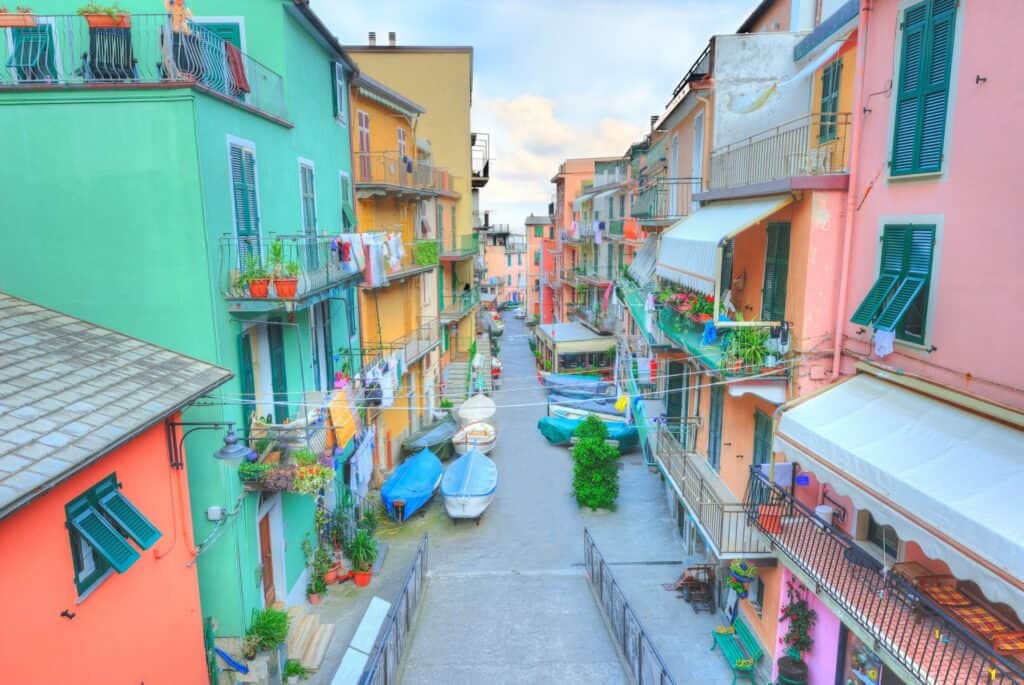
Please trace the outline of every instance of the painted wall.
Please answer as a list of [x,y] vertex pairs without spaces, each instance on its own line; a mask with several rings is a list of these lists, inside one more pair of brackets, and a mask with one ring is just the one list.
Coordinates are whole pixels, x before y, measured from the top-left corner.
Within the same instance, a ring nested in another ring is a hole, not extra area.
[[754,24],[751,29],[751,33],[779,31],[785,31],[789,30],[792,0],[777,0]]
[[[499,303],[513,299],[513,291],[518,293],[519,302],[524,302],[527,289],[527,273],[528,265],[532,265],[532,255],[528,252],[512,253],[506,254],[505,245],[492,245],[492,237],[485,235],[481,235],[481,241],[484,245],[485,275],[481,285],[497,289]],[[523,239],[523,234],[509,234],[508,239]],[[496,278],[496,282],[491,281]]]
[[[845,303],[847,320],[877,277],[880,230],[886,222],[938,223],[938,233],[930,292],[926,347],[897,343],[896,351],[882,362],[1020,409],[1024,407],[1024,395],[1008,389],[1024,387],[1024,365],[1007,362],[1016,358],[1022,319],[1006,313],[1017,311],[1024,296],[1024,279],[1019,278],[1020,235],[1011,211],[1017,200],[1016,170],[1019,165],[1018,145],[1008,144],[1005,132],[1013,129],[1024,100],[1024,89],[1002,86],[1014,82],[1020,74],[1015,62],[1004,57],[1017,53],[1017,36],[1004,28],[1024,16],[1024,6],[1010,0],[960,2],[958,8],[943,171],[936,175],[895,180],[888,176],[895,97],[885,98],[869,94],[886,89],[897,73],[896,47],[900,42],[898,3],[892,0],[876,3],[868,19],[865,73],[860,104],[872,110],[864,118],[860,152],[860,174],[855,194],[859,208],[855,217],[849,291]],[[869,353],[869,331],[848,322],[844,326],[844,344],[860,354]],[[978,331],[983,331],[984,354],[978,354]],[[977,179],[990,179],[994,182],[976,183]],[[976,75],[988,80],[977,83]]]
[[[0,544],[5,556],[5,581],[0,587],[0,599],[9,617],[18,617],[0,640],[0,657],[4,664],[4,681],[14,683],[116,682],[166,684],[207,682],[203,643],[203,614],[200,608],[196,568],[189,565],[193,558],[186,472],[171,470],[163,424],[159,424],[64,481],[43,496],[0,521]],[[66,523],[65,505],[115,471],[123,486],[122,493],[161,531],[161,538],[123,574],[113,573],[81,601],[74,582],[74,567]],[[60,615],[66,610],[75,614],[71,621]],[[112,659],[111,642],[116,639],[117,653]]]
[[[802,656],[808,667],[808,683],[815,684],[831,685],[836,682],[839,643],[840,621],[811,591],[805,590],[804,594],[808,600],[810,606],[817,614],[816,624],[810,634],[813,641],[812,649]],[[799,583],[788,570],[780,566],[779,574],[782,578],[782,602],[787,604],[786,589],[791,579]],[[772,668],[772,678],[777,676],[777,658],[786,655],[788,647],[781,644],[776,644]],[[781,621],[779,627],[779,639],[783,637],[788,629],[788,621]]]

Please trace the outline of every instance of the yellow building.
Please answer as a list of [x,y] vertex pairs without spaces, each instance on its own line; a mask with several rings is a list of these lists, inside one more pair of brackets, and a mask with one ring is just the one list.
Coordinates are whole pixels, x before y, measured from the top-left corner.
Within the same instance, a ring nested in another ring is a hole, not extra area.
[[361,71],[420,103],[426,111],[421,113],[416,124],[416,136],[429,141],[431,162],[450,171],[451,193],[437,195],[434,219],[440,241],[440,277],[437,282],[441,321],[443,326],[441,348],[445,359],[465,359],[476,336],[475,313],[480,303],[475,268],[480,245],[474,230],[474,193],[487,182],[487,154],[485,150],[475,161],[473,147],[487,137],[472,133],[470,125],[473,51],[471,47],[430,46],[397,46],[392,35],[387,46],[377,46],[372,33],[369,45],[350,48],[350,54],[359,64]]
[[440,329],[437,314],[438,247],[435,215],[428,208],[451,195],[449,174],[429,164],[419,150],[430,147],[426,140],[417,145],[417,122],[424,108],[369,76],[361,75],[352,80],[350,105],[357,229],[362,238],[365,263],[365,281],[360,290],[362,368],[368,386],[364,399],[368,422],[377,428],[376,465],[388,472],[399,462],[401,442],[426,422],[433,411],[439,364]]

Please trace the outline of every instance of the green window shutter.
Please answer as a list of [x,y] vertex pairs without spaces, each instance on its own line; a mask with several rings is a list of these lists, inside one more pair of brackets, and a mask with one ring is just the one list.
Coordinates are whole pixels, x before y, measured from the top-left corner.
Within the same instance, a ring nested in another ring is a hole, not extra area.
[[534,229],[534,236],[537,238],[542,238],[543,236],[543,226],[535,226]]
[[900,279],[898,275],[888,274],[882,274],[875,282],[865,298],[858,307],[851,318],[852,323],[863,326],[867,326],[873,322],[881,310],[884,303]]
[[842,66],[842,60],[838,59],[823,69],[821,79],[821,91],[819,131],[818,142],[823,143],[837,139],[837,115],[839,107],[839,100]]
[[230,145],[230,165],[231,171],[236,234],[238,241],[238,252],[241,265],[251,256],[259,260],[261,253],[259,234],[259,220],[255,182],[255,159],[252,151],[237,145]]
[[88,507],[74,517],[70,522],[70,526],[87,541],[95,553],[100,555],[116,570],[120,573],[125,572],[133,563],[139,559],[140,555],[104,517],[92,507]]
[[511,255],[506,255],[506,257],[507,267],[511,267]]
[[731,284],[733,275],[733,269],[735,242],[733,239],[729,239],[723,248],[722,253],[721,284],[722,294],[731,288]]
[[321,303],[321,316],[320,318],[323,323],[322,333],[325,356],[325,366],[328,389],[333,388],[334,368],[334,353],[332,323],[331,308],[331,304],[332,300],[329,299]]
[[254,406],[255,398],[255,386],[251,345],[251,339],[247,332],[242,332],[239,338],[239,376],[242,400],[247,403],[243,408],[244,421],[243,425],[248,426],[255,410]]
[[877,330],[895,330],[898,338],[914,342],[923,342],[927,310],[928,286],[931,274],[935,235],[935,225],[886,225],[883,231],[879,277],[850,320],[857,325],[867,325],[873,322]]
[[333,97],[333,105],[335,118],[343,124],[346,123],[348,103],[347,102],[347,84],[345,78],[344,66],[340,63],[331,63],[331,77]]
[[300,182],[302,202],[302,210],[303,226],[307,234],[315,234],[317,222],[316,211],[314,170],[310,167],[305,165],[300,165]]
[[915,173],[915,154],[918,142],[918,125],[920,105],[922,97],[922,80],[921,71],[924,59],[927,17],[927,2],[922,2],[907,9],[904,14],[900,72],[896,96],[896,112],[893,136],[893,147],[891,163],[891,173],[896,174]]
[[717,470],[719,469],[721,452],[723,415],[724,407],[724,388],[720,385],[716,385],[711,388],[711,396],[708,427],[708,463]]
[[681,438],[682,417],[685,411],[683,405],[687,397],[684,391],[685,367],[681,362],[669,361],[668,366],[668,377],[666,381],[666,416],[668,420],[668,428],[670,432]]
[[275,423],[283,423],[288,417],[286,370],[282,327],[275,323],[270,323],[267,327],[269,349],[271,365],[272,388],[274,399],[274,411]]
[[932,270],[935,238],[935,225],[916,225],[908,227],[905,243],[905,262],[908,281],[912,278],[920,278],[924,283],[910,298],[904,312],[897,317],[896,335],[899,339],[915,343],[924,343],[927,320],[927,308]]
[[48,23],[32,27],[12,28],[13,48],[10,58],[6,61],[6,66],[17,70],[17,76],[20,81],[41,81],[53,79],[57,76],[52,28]]
[[790,235],[790,224],[784,222],[768,224],[762,308],[762,320],[769,321],[784,321],[787,285]]
[[682,388],[681,393],[682,397],[680,417],[680,424],[678,430],[678,436],[684,448],[689,444],[689,435],[690,427],[686,420],[690,414],[690,401],[691,371],[684,365],[679,363],[678,368],[681,369],[682,377]]
[[753,450],[753,465],[766,464],[771,460],[772,422],[770,417],[759,410],[755,412],[755,424]]
[[161,536],[160,531],[126,498],[116,489],[99,499],[99,506],[103,513],[113,520],[122,531],[143,549],[149,549]]
[[954,29],[956,5],[955,0],[936,0],[932,2],[929,26],[929,57],[925,66],[921,115],[920,148],[917,164],[919,172],[940,171],[942,163],[954,38]]
[[534,266],[539,266],[540,264],[541,252],[542,251],[538,250],[533,252],[533,262]]
[[902,320],[914,299],[920,294],[925,285],[925,279],[918,277],[908,277],[903,280],[892,297],[879,316],[874,326],[876,330],[892,331]]

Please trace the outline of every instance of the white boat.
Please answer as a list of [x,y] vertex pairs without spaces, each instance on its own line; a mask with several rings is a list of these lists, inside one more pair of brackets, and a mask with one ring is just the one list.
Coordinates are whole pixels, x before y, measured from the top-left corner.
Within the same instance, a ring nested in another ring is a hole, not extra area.
[[497,468],[493,461],[477,450],[472,449],[451,463],[445,472],[441,482],[441,491],[446,509],[452,519],[479,519],[493,500],[496,490],[498,479]]
[[494,424],[494,418],[496,411],[496,405],[494,401],[485,395],[478,393],[462,404],[456,412],[460,425],[465,426],[472,423],[483,422]]
[[466,453],[475,447],[479,451],[484,454],[488,454],[494,447],[496,443],[497,433],[495,427],[485,422],[476,422],[463,426],[451,439],[456,453],[461,455]]

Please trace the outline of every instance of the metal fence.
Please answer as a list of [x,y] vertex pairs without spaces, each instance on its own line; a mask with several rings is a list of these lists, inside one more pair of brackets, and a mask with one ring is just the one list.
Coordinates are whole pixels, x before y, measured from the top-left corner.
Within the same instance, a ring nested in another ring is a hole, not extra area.
[[631,217],[645,223],[650,224],[675,221],[690,214],[693,206],[692,194],[701,190],[701,178],[697,177],[676,178],[672,177],[660,177],[649,179],[631,195]]
[[641,685],[655,684],[664,685],[676,685],[657,649],[641,624],[635,612],[629,604],[587,529],[584,529],[584,552],[587,577],[598,599],[600,608],[609,622],[615,639],[628,665],[628,674],[632,682]]
[[167,14],[126,14],[114,16],[99,15],[105,26],[92,26],[98,20],[76,15],[27,15],[27,25],[0,31],[0,86],[11,87],[68,86],[105,86],[164,83],[191,86],[210,91],[280,118],[286,117],[283,80],[281,76],[241,51],[217,34],[192,21],[176,27]]
[[392,604],[380,633],[359,681],[360,685],[390,685],[397,682],[403,653],[414,622],[416,612],[425,588],[428,557],[428,536],[424,534],[408,571],[400,593]]

